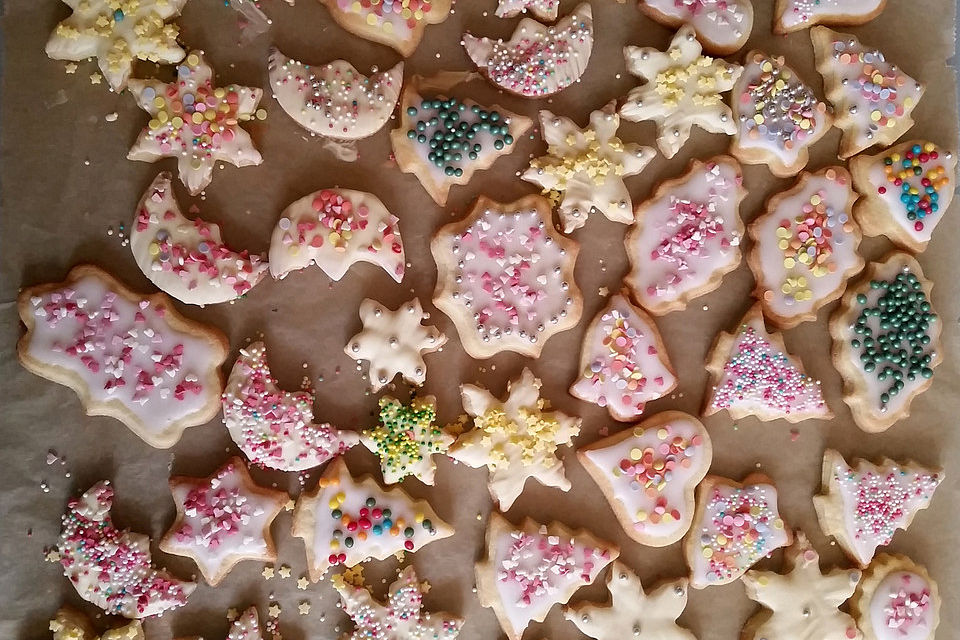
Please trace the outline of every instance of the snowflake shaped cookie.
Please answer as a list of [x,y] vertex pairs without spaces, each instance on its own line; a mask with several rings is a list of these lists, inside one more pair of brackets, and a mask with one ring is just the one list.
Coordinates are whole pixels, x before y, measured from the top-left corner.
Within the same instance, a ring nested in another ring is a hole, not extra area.
[[529,12],[540,19],[551,22],[557,19],[559,12],[560,0],[499,0],[495,15],[502,18],[511,18],[523,13]]
[[360,440],[369,450],[378,455],[385,484],[396,484],[408,476],[414,476],[426,485],[433,485],[436,466],[433,460],[433,454],[445,454],[455,439],[436,423],[436,399],[432,396],[416,398],[405,404],[387,395],[380,399],[379,426],[364,432]]
[[58,610],[54,619],[50,620],[48,629],[52,632],[52,640],[146,640],[140,620],[135,620],[125,625],[107,630],[101,636],[94,632],[87,616],[72,607],[63,607]]

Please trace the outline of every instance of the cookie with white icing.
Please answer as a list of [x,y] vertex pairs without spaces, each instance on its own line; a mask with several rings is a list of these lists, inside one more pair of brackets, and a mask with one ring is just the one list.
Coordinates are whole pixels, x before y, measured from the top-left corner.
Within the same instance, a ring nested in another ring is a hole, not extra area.
[[493,84],[511,93],[528,98],[544,98],[567,88],[579,80],[586,69],[592,52],[594,35],[592,9],[588,3],[583,3],[551,27],[529,18],[522,19],[508,41],[477,37],[468,33],[464,34],[462,41],[467,54],[485,77]]
[[821,494],[813,498],[821,528],[826,535],[834,537],[844,552],[862,567],[869,565],[878,547],[889,545],[898,529],[907,530],[919,510],[927,508],[944,476],[942,469],[925,467],[911,461],[901,463],[885,458],[878,464],[857,458],[851,466],[836,450],[826,449],[823,460]]
[[690,25],[708,53],[720,56],[730,55],[743,47],[750,35],[753,26],[754,12],[751,0],[640,0],[639,6],[642,12],[652,19],[673,29],[686,25]]
[[274,278],[282,279],[292,272],[306,268],[313,264],[319,266],[333,281],[339,281],[356,262],[366,262],[382,268],[397,282],[401,282],[405,272],[405,254],[397,217],[386,209],[385,205],[373,194],[348,189],[330,188],[316,191],[295,201],[284,210],[272,234],[269,255],[270,272]]
[[597,441],[577,451],[578,460],[601,489],[627,535],[641,544],[658,547],[670,545],[684,536],[690,527],[695,506],[694,490],[706,474],[712,460],[711,440],[703,424],[693,416],[679,411],[666,411],[651,417],[635,426]]
[[497,512],[490,514],[486,536],[486,557],[475,565],[477,592],[482,606],[492,608],[508,640],[519,640],[530,622],[542,622],[555,604],[566,604],[578,589],[593,582],[602,569],[619,556],[619,550],[584,531],[573,531],[556,522],[544,526],[528,518],[517,528]]
[[608,304],[593,320],[585,333],[580,359],[580,374],[569,389],[572,396],[607,408],[614,420],[631,421],[642,414],[646,403],[666,395],[677,387],[677,379],[656,324],[643,310],[631,304],[624,294],[617,294],[611,298]]
[[52,640],[146,640],[140,620],[134,620],[122,626],[109,629],[100,634],[95,632],[86,615],[71,607],[66,606],[60,608],[57,612],[54,619],[50,620],[48,628],[52,635]]
[[529,12],[538,18],[545,21],[551,22],[556,20],[559,14],[560,0],[498,0],[498,4],[495,15],[502,18],[511,18],[523,13]]
[[361,441],[365,447],[378,456],[385,484],[396,484],[408,476],[415,477],[425,484],[433,486],[436,468],[433,455],[446,453],[455,438],[436,424],[436,400],[434,396],[417,397],[406,403],[385,395],[379,402],[379,424],[375,428],[364,431],[361,436]]
[[854,36],[833,31],[826,27],[816,26],[810,32],[818,72],[822,75],[828,100],[833,104],[835,112],[835,125],[843,130],[839,152],[841,158],[848,158],[871,147],[891,145],[913,126],[912,112],[923,95],[925,85],[909,76],[887,59],[880,50],[864,45]]
[[874,155],[859,155],[849,160],[855,188],[863,196],[854,207],[853,212],[865,234],[872,236],[885,235],[896,244],[914,253],[924,251],[935,229],[948,210],[956,188],[957,153],[925,140],[914,140],[899,144]]
[[925,279],[919,263],[909,254],[894,251],[879,261],[868,265],[859,279],[848,287],[840,306],[831,317],[829,328],[833,340],[832,355],[834,364],[844,380],[843,399],[847,403],[858,426],[866,432],[883,432],[902,418],[909,416],[911,402],[932,385],[934,370],[942,361],[940,339],[942,321],[931,305],[930,298],[933,283]]
[[625,236],[625,246],[630,265],[625,281],[634,299],[650,313],[660,315],[685,308],[690,301],[719,287],[723,276],[736,268],[741,260],[741,242],[745,231],[738,209],[746,194],[739,164],[730,156],[717,156],[706,161],[692,160],[686,173],[676,178],[662,182],[648,199],[636,207],[636,223]]
[[184,429],[209,422],[218,412],[222,381],[219,370],[228,352],[228,339],[217,329],[182,317],[164,294],[142,295],[135,293],[106,272],[92,265],[78,265],[71,270],[65,281],[24,288],[18,298],[19,315],[27,330],[17,347],[19,361],[28,371],[71,388],[77,393],[87,415],[104,415],[118,419],[149,445],[159,448],[169,448],[179,440]]
[[433,301],[455,324],[464,350],[475,359],[488,358],[502,351],[512,351],[531,357],[538,357],[546,341],[552,336],[575,326],[582,315],[582,295],[574,280],[574,268],[579,246],[555,230],[552,224],[550,203],[544,197],[531,195],[508,204],[502,204],[481,196],[465,219],[445,226],[437,232],[431,244],[431,250],[438,268],[437,286]]
[[345,30],[362,38],[391,47],[405,57],[412,55],[421,41],[427,26],[443,22],[451,13],[452,0],[382,0],[378,2],[359,2],[355,0],[319,0],[326,6],[334,20]]
[[820,309],[841,296],[849,280],[862,269],[864,262],[858,251],[862,235],[851,213],[857,197],[852,188],[850,174],[842,167],[829,167],[814,173],[802,172],[796,185],[786,191],[773,195],[768,201],[764,212],[749,225],[748,233],[753,243],[747,257],[756,282],[754,294],[761,304],[764,316],[781,329],[790,328],[806,321],[815,320]]
[[539,112],[541,132],[548,146],[547,155],[533,159],[521,178],[541,187],[543,193],[556,203],[565,234],[585,225],[589,213],[596,211],[612,221],[629,225],[634,218],[632,201],[622,178],[640,173],[657,154],[654,149],[633,143],[624,143],[615,135],[621,122],[613,100],[603,108],[592,112],[587,127],[581,128],[569,118],[557,116],[546,110]]
[[885,8],[887,0],[776,0],[774,15],[773,33],[784,34],[808,28],[818,24],[833,26],[853,26],[866,23],[878,16]]
[[850,610],[863,634],[864,640],[934,640],[940,620],[941,599],[937,583],[933,580],[925,568],[902,555],[880,554],[867,569],[850,603]]
[[297,501],[293,517],[293,535],[303,539],[306,549],[308,569],[311,581],[315,582],[321,579],[331,566],[351,567],[371,559],[383,560],[399,552],[415,552],[427,544],[453,535],[453,529],[438,517],[426,501],[415,501],[399,488],[384,489],[370,475],[357,479],[351,476],[342,458],[337,458],[324,471],[315,489],[302,494]]

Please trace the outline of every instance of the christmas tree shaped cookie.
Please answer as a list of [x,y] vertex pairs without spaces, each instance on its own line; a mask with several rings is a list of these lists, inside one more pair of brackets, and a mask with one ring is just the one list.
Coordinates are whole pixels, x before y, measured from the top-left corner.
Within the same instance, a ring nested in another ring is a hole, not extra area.
[[852,26],[867,23],[881,13],[888,0],[776,0],[773,31],[779,35],[808,28],[818,24],[837,26]]
[[880,554],[864,572],[864,577],[858,586],[850,605],[851,613],[856,620],[865,640],[934,640],[940,620],[941,599],[938,586],[924,567],[901,555]]
[[371,451],[379,456],[385,484],[396,484],[408,476],[414,476],[426,484],[433,485],[436,467],[432,455],[446,453],[455,438],[435,423],[436,417],[436,399],[432,396],[416,398],[405,404],[389,396],[380,398],[379,425],[361,434],[361,442]]
[[442,23],[451,13],[452,0],[382,0],[377,2],[352,0],[319,0],[327,7],[335,21],[345,30],[366,39],[392,47],[404,57],[412,55],[421,40],[428,25]]

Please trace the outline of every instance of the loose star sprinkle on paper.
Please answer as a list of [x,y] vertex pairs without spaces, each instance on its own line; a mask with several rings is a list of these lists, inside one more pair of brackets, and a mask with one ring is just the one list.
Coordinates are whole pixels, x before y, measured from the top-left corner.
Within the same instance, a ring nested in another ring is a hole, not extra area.
[[389,396],[380,398],[379,426],[362,434],[360,442],[379,457],[385,484],[394,484],[411,475],[428,485],[433,485],[436,467],[432,455],[446,453],[455,438],[435,424],[436,416],[436,399],[432,396],[416,398],[405,404]]
[[266,580],[270,580],[274,578],[275,572],[274,567],[264,567],[261,573]]
[[301,576],[297,581],[297,586],[298,590],[305,590],[308,588],[309,582],[308,578],[305,576]]
[[301,602],[298,606],[299,615],[307,615],[310,613],[311,605],[307,602]]
[[145,636],[139,620],[134,620],[123,626],[107,630],[101,635],[95,634],[90,627],[90,622],[84,614],[70,607],[62,607],[57,613],[55,618],[50,620],[48,628],[52,633],[52,640],[144,640]]

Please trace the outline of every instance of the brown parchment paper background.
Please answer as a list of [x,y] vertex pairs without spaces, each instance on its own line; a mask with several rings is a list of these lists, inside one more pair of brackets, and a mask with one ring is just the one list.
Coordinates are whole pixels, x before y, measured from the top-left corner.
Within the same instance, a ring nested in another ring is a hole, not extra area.
[[[81,260],[98,263],[141,292],[153,290],[111,228],[130,224],[139,197],[159,170],[175,168],[172,159],[153,166],[124,159],[147,117],[130,98],[89,83],[94,66],[82,63],[74,76],[43,54],[46,37],[69,8],[56,0],[7,0],[4,14],[2,157],[3,208],[0,301],[0,422],[0,638],[48,639],[47,621],[63,602],[99,613],[78,598],[56,564],[43,563],[43,549],[55,542],[65,500],[103,477],[116,482],[115,522],[159,538],[176,513],[166,483],[169,473],[207,475],[236,450],[219,420],[189,430],[171,451],[152,450],[115,419],[85,417],[73,392],[25,372],[15,360],[15,342],[21,332],[14,302],[19,286],[59,280]],[[249,338],[264,335],[273,369],[285,388],[295,389],[306,374],[317,385],[317,417],[350,428],[370,427],[377,400],[341,348],[359,326],[357,307],[369,295],[393,307],[417,294],[428,309],[437,274],[428,247],[433,230],[460,217],[478,193],[509,201],[536,190],[514,176],[544,145],[538,137],[518,140],[516,151],[452,192],[448,208],[436,207],[415,179],[392,166],[387,128],[361,143],[358,162],[341,163],[283,113],[267,89],[262,105],[270,117],[247,126],[266,161],[259,168],[218,168],[205,196],[191,200],[178,182],[175,189],[185,212],[195,203],[205,218],[222,224],[228,244],[266,252],[276,218],[290,201],[329,185],[370,190],[398,215],[410,267],[400,286],[372,265],[357,265],[337,284],[315,268],[260,285],[243,301],[203,309],[177,304],[187,316],[218,326],[230,336],[233,352]],[[829,357],[828,311],[785,334],[788,348],[802,356],[809,374],[822,379],[835,420],[801,423],[794,442],[787,422],[762,424],[750,418],[735,425],[723,414],[706,419],[716,451],[711,472],[737,478],[761,468],[777,481],[785,521],[810,535],[826,566],[847,561],[818,528],[811,498],[818,489],[823,448],[830,445],[848,456],[909,458],[946,467],[947,477],[932,504],[889,548],[925,564],[940,583],[944,601],[939,639],[960,638],[958,537],[960,341],[957,265],[960,213],[950,210],[920,261],[934,283],[933,302],[942,319],[945,363],[937,369],[932,389],[913,403],[913,415],[882,435],[865,435],[852,422]],[[621,242],[626,227],[595,217],[572,236],[583,245],[575,274],[586,298],[580,326],[550,339],[540,360],[529,360],[507,353],[479,363],[464,355],[450,320],[434,310],[434,321],[452,338],[441,353],[429,356],[425,392],[437,395],[442,421],[460,415],[459,382],[480,382],[499,395],[525,365],[543,378],[545,395],[556,407],[585,419],[577,444],[593,442],[601,428],[622,429],[601,408],[575,400],[566,391],[577,370],[582,331],[606,301],[597,289],[617,290],[627,266]],[[191,0],[179,22],[186,45],[205,50],[221,82],[267,87],[266,56],[269,45],[311,64],[345,57],[360,69],[387,68],[400,59],[393,50],[344,33],[316,0],[298,0],[293,9],[279,0],[263,0],[274,24],[267,33],[240,45],[235,13],[218,0]],[[298,592],[294,581],[306,571],[302,542],[289,536],[290,513],[283,513],[273,527],[281,562],[292,566],[292,579],[264,581],[255,561],[238,565],[216,590],[201,584],[187,606],[145,624],[150,640],[201,634],[210,640],[226,637],[225,609],[257,603],[264,619],[271,597],[283,607],[279,630],[290,640],[333,639],[349,628],[327,583]],[[408,558],[433,586],[425,606],[466,617],[462,640],[493,640],[503,636],[491,611],[483,609],[471,589],[490,503],[483,472],[439,460],[436,488],[408,478],[403,487],[413,496],[427,498],[458,533]],[[883,16],[852,31],[929,85],[907,138],[924,137],[956,149],[958,119],[954,76],[946,61],[953,55],[955,9],[951,0],[890,0]],[[640,15],[634,1],[593,0],[597,44],[582,83],[544,102],[501,95],[484,80],[459,88],[459,94],[535,117],[540,107],[586,122],[587,114],[639,83],[624,71],[623,44],[666,46],[672,33]],[[566,494],[531,483],[507,515],[514,523],[526,516],[582,528],[622,546],[621,558],[649,584],[686,573],[679,543],[657,550],[629,541],[596,487],[567,448],[565,458],[573,489]],[[668,409],[698,412],[707,380],[702,362],[714,335],[736,322],[749,305],[753,280],[744,261],[719,290],[658,321],[680,381],[676,393],[649,405],[649,414]],[[495,0],[461,0],[446,23],[430,27],[404,74],[474,69],[458,44],[462,31],[507,38],[517,21],[494,18]],[[703,640],[733,640],[755,607],[736,583],[693,592],[681,621]],[[751,47],[782,55],[823,96],[806,30],[783,38],[771,35],[772,0],[755,0],[756,20],[749,44],[733,58],[739,62]],[[689,160],[726,151],[731,139],[698,131],[671,162],[658,156],[642,175],[626,180],[636,203],[648,196],[654,182],[681,174]],[[793,184],[756,166],[745,168],[744,221],[754,219],[766,197]],[[582,637],[554,608],[544,625],[532,625],[525,638],[563,640]],[[835,128],[813,148],[810,169],[835,163],[840,131]],[[370,563],[365,572],[380,596],[398,565],[394,560]],[[183,577],[198,573],[192,561],[153,549],[155,560]],[[379,472],[374,456],[358,446],[346,457],[353,473]],[[654,146],[654,125],[625,123],[620,137]],[[299,492],[296,476],[253,470],[259,481]],[[891,243],[868,238],[861,247],[868,261],[886,253]],[[573,601],[606,599],[603,576]],[[50,449],[66,457],[66,465],[46,463]],[[296,614],[301,601],[313,604],[308,617]],[[779,569],[780,552],[761,565]],[[154,65],[141,64],[139,75],[156,73]],[[562,14],[577,2],[563,0]]]

